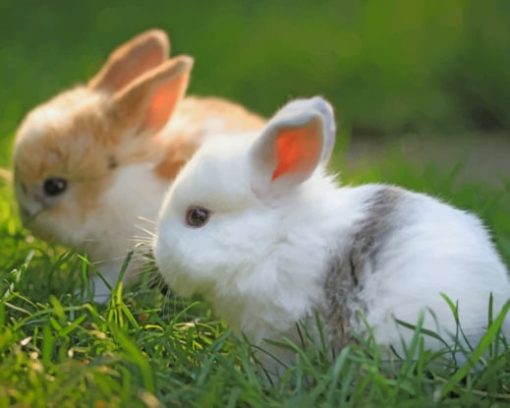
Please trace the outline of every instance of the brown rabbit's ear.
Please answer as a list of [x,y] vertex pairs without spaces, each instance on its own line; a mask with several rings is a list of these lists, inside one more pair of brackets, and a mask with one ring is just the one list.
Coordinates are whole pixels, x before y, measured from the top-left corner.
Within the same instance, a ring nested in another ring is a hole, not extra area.
[[179,56],[168,61],[141,76],[127,87],[114,95],[116,117],[121,127],[136,127],[138,132],[148,131],[155,132],[161,129],[167,122],[185,93],[188,85],[191,69],[193,65],[193,58],[186,56]]
[[101,69],[89,82],[89,88],[112,92],[118,92],[136,78],[153,68],[161,64],[168,58],[169,52],[169,41],[165,32],[157,29],[152,29],[141,34],[117,48],[110,55],[106,63]]

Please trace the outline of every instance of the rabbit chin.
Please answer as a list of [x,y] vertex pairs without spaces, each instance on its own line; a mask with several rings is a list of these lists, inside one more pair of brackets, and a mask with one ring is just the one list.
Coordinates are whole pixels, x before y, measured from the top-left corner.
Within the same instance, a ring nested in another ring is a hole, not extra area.
[[47,213],[41,213],[34,222],[24,222],[25,227],[29,228],[35,236],[46,241],[65,246],[80,251],[87,239],[83,226],[75,218],[80,216],[76,210],[73,215],[66,213],[62,210],[58,209],[51,209],[51,212],[47,210]]

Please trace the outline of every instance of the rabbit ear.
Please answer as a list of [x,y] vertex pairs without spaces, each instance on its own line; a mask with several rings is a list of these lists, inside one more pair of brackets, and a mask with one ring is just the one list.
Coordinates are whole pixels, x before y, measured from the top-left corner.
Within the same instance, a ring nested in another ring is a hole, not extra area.
[[161,30],[153,29],[139,35],[119,47],[112,52],[104,66],[101,69],[89,82],[89,88],[112,92],[117,92],[126,86],[136,78],[153,68],[161,64],[168,58],[169,50],[169,41],[165,32]]
[[330,105],[324,99],[318,97],[306,100],[299,100],[289,103],[277,113],[251,148],[250,156],[253,172],[252,186],[255,192],[260,195],[282,192],[307,180],[320,164],[327,162],[333,149],[335,137],[335,125],[333,111]]
[[119,121],[118,125],[124,128],[128,127],[135,128],[137,132],[150,131],[151,135],[162,128],[167,122],[185,93],[188,85],[191,69],[193,65],[193,58],[186,56],[179,56],[168,61],[143,75],[120,92],[114,95],[115,120]]

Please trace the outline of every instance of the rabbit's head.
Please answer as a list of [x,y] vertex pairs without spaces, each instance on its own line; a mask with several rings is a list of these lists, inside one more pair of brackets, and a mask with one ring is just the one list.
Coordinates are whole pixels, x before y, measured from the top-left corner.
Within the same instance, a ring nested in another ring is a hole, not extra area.
[[[164,127],[181,100],[186,90],[192,66],[192,59],[184,56],[167,59],[169,46],[166,34],[158,30],[151,30],[136,37],[113,52],[100,72],[85,86],[80,86],[62,93],[31,111],[24,119],[16,134],[13,157],[16,194],[24,224],[40,237],[77,247],[84,238],[83,229],[86,221],[101,209],[101,200],[110,187],[117,172],[125,166],[153,159],[162,152],[157,134]],[[136,179],[131,188],[136,189]]]
[[315,98],[292,101],[278,111],[262,131],[247,138],[235,138],[215,139],[205,143],[177,177],[166,198],[160,214],[159,227],[155,244],[155,257],[161,273],[172,288],[184,296],[196,292],[215,297],[227,296],[234,286],[237,292],[245,290],[239,285],[258,286],[271,285],[279,280],[274,273],[278,268],[272,252],[286,245],[292,245],[289,226],[299,224],[304,204],[302,197],[312,195],[314,190],[324,187],[323,168],[332,151],[335,138],[335,122],[332,108],[323,98]]

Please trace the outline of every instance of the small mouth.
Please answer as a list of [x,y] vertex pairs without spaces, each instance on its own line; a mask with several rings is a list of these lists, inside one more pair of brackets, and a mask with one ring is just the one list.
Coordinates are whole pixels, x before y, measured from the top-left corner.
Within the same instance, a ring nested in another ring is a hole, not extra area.
[[20,205],[19,207],[19,211],[20,217],[24,226],[26,226],[30,217],[30,212]]
[[22,222],[25,227],[29,228],[31,224],[33,224],[37,216],[47,208],[46,203],[41,200],[38,196],[28,195],[26,192],[26,187],[22,184],[16,184],[16,196],[18,204],[18,211]]
[[19,212],[22,223],[24,227],[29,228],[35,221],[37,217],[44,209],[45,208],[43,208],[38,211],[34,212],[30,212],[27,208],[20,204],[19,207]]

